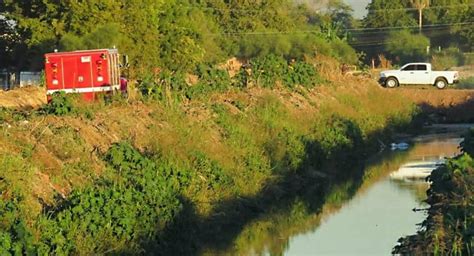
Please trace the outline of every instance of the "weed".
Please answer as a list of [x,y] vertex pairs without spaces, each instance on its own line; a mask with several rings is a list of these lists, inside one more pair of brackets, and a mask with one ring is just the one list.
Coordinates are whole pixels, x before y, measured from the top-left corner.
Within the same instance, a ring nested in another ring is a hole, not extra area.
[[212,92],[222,92],[228,89],[231,84],[231,79],[227,71],[212,67],[204,65],[199,65],[196,72],[199,80],[197,84],[187,88],[185,93],[188,99],[194,99],[198,97],[207,95]]
[[73,102],[71,98],[72,96],[68,95],[64,92],[60,91],[62,92],[56,92],[51,96],[51,100],[49,104],[45,105],[42,110],[46,113],[61,116],[69,114],[74,113],[74,111]]
[[177,197],[177,186],[181,186],[180,182],[172,182],[173,179],[177,179],[167,167],[159,165],[139,152],[127,143],[119,143],[111,147],[105,158],[112,169],[109,177],[98,181],[94,186],[89,186],[83,189],[72,192],[67,201],[61,203],[49,213],[50,218],[42,217],[39,221],[39,227],[42,232],[40,242],[37,248],[39,253],[67,254],[75,252],[105,253],[110,250],[109,244],[119,244],[137,247],[141,239],[153,237],[160,228],[173,219],[175,215],[180,209],[181,205]]

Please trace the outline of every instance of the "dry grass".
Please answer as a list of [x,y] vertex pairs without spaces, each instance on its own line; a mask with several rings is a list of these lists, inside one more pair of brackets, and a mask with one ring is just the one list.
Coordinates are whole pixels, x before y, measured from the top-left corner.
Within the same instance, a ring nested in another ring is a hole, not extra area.
[[25,87],[17,89],[8,91],[0,91],[0,107],[12,108],[21,109],[36,109],[45,104],[47,100],[46,97],[46,92],[45,88],[41,87]]

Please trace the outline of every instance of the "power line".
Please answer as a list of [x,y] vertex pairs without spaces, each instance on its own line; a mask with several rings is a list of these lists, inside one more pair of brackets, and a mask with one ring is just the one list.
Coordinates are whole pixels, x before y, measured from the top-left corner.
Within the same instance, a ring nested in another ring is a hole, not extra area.
[[[452,5],[436,6],[432,6],[423,8],[423,10],[438,9],[449,9],[461,7],[474,7],[474,4],[455,4],[457,5]],[[416,11],[419,9],[414,7],[413,7],[409,7],[407,8],[389,9],[370,10],[369,9],[368,13],[373,13],[391,11],[404,11],[402,10],[409,11]]]
[[[305,34],[318,33],[322,30],[293,30],[291,31],[263,31],[241,32],[215,33],[204,34],[206,35],[217,36],[221,35],[226,36],[251,35],[274,35],[297,34]],[[388,26],[386,27],[359,28],[346,29],[341,32],[363,31],[361,33],[365,31],[387,30],[406,29],[416,29],[420,27],[416,26]],[[437,24],[425,25],[421,28],[428,28],[447,27],[474,24],[474,20],[472,21],[457,23],[453,23]],[[379,32],[385,32],[383,31],[376,31]]]
[[[249,9],[227,8],[205,7],[203,6],[180,6],[181,8],[190,9],[210,10],[215,11],[227,12],[248,13],[255,13],[259,11],[255,9]],[[423,10],[440,9],[449,9],[461,7],[474,7],[474,4],[457,4],[455,5],[432,6],[423,8]],[[369,10],[368,13],[372,13],[392,11],[414,11],[418,10],[418,8],[410,7],[406,7],[408,8],[387,9],[373,10]],[[319,11],[330,10],[327,8],[317,8],[319,9],[315,9],[315,11]]]
[[[394,26],[380,27],[364,28],[360,28],[348,29],[344,31],[368,31],[377,30],[396,29],[409,29],[411,28],[416,29],[414,28],[419,28],[418,24],[417,26]],[[422,28],[427,28],[443,26],[448,26],[465,25],[474,24],[474,20],[470,21],[457,23],[451,23],[437,24],[423,25]]]
[[[362,31],[358,32],[356,31],[351,33],[352,36],[361,36],[377,34],[385,33],[389,33],[393,30],[396,30],[394,29],[386,31],[374,31],[376,30],[370,31]],[[453,25],[449,26],[444,26],[432,27],[434,26],[428,27],[422,27],[424,32],[432,32],[438,30],[444,30],[451,29],[449,28],[455,26]],[[417,25],[416,30],[420,29],[419,28]],[[404,29],[405,27],[401,28],[399,29]],[[416,29],[414,28],[413,28],[411,29]]]

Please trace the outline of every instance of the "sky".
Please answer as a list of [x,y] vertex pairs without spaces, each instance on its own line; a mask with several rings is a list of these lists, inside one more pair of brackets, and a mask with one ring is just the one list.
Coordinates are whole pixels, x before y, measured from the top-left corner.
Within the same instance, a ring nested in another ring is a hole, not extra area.
[[370,0],[344,0],[345,2],[351,6],[354,10],[354,14],[355,18],[361,19],[362,18],[367,14],[366,6],[372,1]]
[[[354,10],[354,17],[358,19],[362,19],[367,14],[367,10],[365,9],[367,6],[371,1],[372,0],[343,0],[346,4],[350,5]],[[307,4],[307,6],[311,7],[317,10],[327,5],[330,0],[294,0],[296,3],[301,4]]]

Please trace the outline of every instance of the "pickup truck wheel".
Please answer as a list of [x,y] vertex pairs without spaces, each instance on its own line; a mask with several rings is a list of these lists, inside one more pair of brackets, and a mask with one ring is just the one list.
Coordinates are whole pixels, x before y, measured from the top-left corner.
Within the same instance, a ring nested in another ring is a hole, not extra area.
[[438,78],[435,82],[435,86],[439,89],[444,89],[446,88],[448,84],[446,80],[447,79],[442,78]]
[[386,81],[386,87],[390,88],[394,88],[398,86],[398,84],[399,84],[397,79],[392,77],[389,77]]

